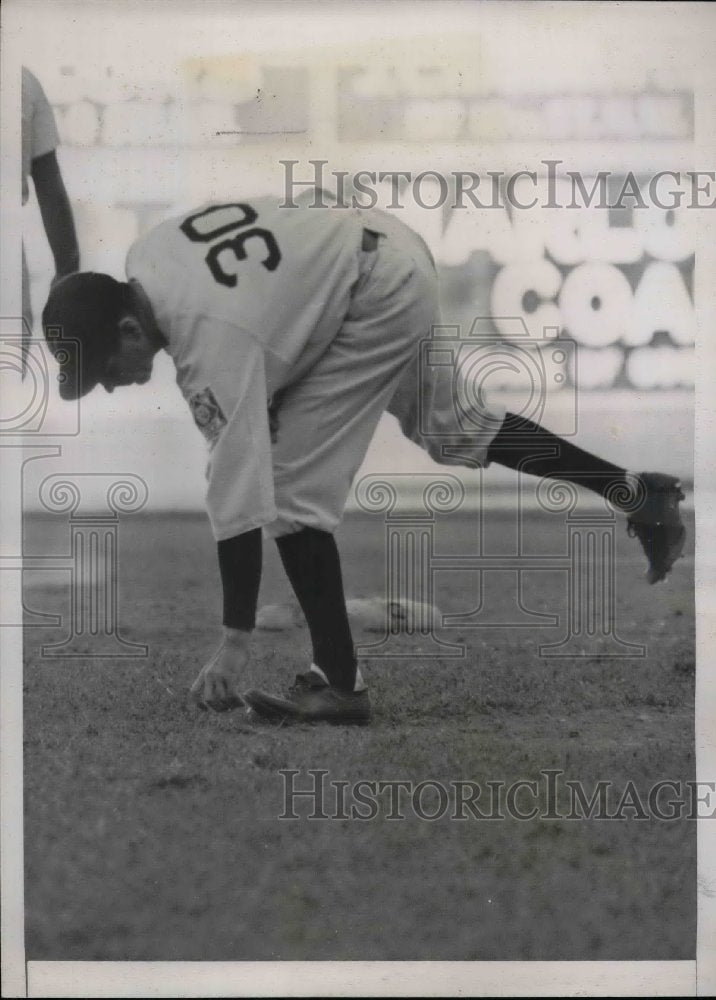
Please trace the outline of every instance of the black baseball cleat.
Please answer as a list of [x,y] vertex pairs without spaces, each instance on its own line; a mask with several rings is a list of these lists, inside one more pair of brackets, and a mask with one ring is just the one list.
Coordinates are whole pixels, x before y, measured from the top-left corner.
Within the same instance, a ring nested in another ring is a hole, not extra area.
[[676,561],[683,553],[686,531],[680,516],[679,502],[685,499],[678,478],[658,473],[638,473],[644,488],[644,498],[638,509],[630,513],[627,520],[627,529],[630,536],[638,538],[648,559],[647,580],[651,584],[664,580]]
[[370,721],[371,709],[368,691],[344,692],[327,684],[313,671],[297,675],[287,697],[283,698],[270,695],[258,690],[251,690],[244,695],[244,703],[259,717],[269,721],[286,723],[297,722],[327,722],[335,724],[364,724]]

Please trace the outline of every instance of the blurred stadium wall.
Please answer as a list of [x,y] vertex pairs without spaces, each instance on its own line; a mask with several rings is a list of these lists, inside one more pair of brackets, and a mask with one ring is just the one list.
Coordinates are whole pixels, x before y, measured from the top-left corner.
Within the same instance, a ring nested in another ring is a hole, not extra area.
[[[307,26],[263,32],[259,18],[242,26],[235,16],[197,16],[179,6],[174,24],[167,10],[106,20],[86,18],[76,32],[58,3],[28,40],[24,63],[38,76],[54,108],[61,136],[60,160],[76,215],[84,268],[103,270],[122,278],[125,252],[135,238],[165,216],[205,201],[287,190],[285,160],[292,160],[295,180],[315,177],[311,160],[321,160],[324,187],[333,191],[342,170],[348,196],[355,171],[434,172],[422,178],[417,197],[435,210],[417,204],[414,184],[398,179],[398,215],[425,235],[441,271],[444,323],[465,339],[477,317],[506,362],[494,365],[483,387],[517,411],[527,412],[524,370],[508,361],[514,323],[523,321],[541,362],[543,412],[528,411],[556,431],[568,430],[575,414],[580,443],[630,467],[669,468],[689,482],[693,477],[694,241],[688,209],[633,208],[628,198],[621,209],[478,208],[453,208],[455,172],[474,172],[488,188],[491,174],[535,171],[543,194],[548,160],[561,161],[555,168],[560,204],[569,203],[568,171],[580,172],[589,191],[599,170],[609,172],[610,201],[630,171],[644,188],[655,171],[693,171],[693,87],[688,68],[669,59],[675,19],[630,19],[627,11],[592,33],[590,8],[565,6],[557,20],[539,5],[476,9],[462,31],[446,16],[443,34],[422,33],[412,17],[407,38],[394,18],[387,33],[374,23],[327,18],[323,33]],[[82,434],[64,443],[63,469],[136,472],[148,481],[152,507],[191,509],[202,505],[204,444],[174,384],[172,364],[160,357],[152,386],[91,395],[82,404]],[[391,418],[383,419],[362,471],[424,471],[432,466],[419,450],[402,441]],[[51,262],[35,201],[30,198],[24,225],[35,315],[39,317],[51,276]],[[577,346],[561,353],[545,348],[545,328]],[[397,197],[393,181],[373,184],[383,207]],[[514,187],[515,199],[531,201],[535,187],[525,178]],[[495,468],[489,482],[497,489],[512,482],[511,473]]]

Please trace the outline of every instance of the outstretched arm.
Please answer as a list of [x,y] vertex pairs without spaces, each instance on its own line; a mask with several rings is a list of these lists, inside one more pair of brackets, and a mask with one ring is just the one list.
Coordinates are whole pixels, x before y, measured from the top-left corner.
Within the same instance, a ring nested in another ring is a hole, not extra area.
[[248,664],[251,633],[254,627],[261,572],[262,542],[261,527],[276,519],[263,346],[242,328],[212,316],[177,310],[171,286],[185,277],[180,266],[172,267],[152,248],[145,253],[141,246],[128,256],[127,276],[155,289],[160,282],[167,281],[166,299],[177,314],[170,333],[188,346],[180,372],[180,385],[196,423],[209,444],[206,503],[217,549],[223,589],[223,637],[215,654],[205,665],[191,688],[191,697],[201,705],[221,710],[241,705],[240,694],[245,688],[245,668]]
[[72,211],[54,150],[32,160],[31,172],[45,230],[55,262],[56,278],[79,270],[80,258]]

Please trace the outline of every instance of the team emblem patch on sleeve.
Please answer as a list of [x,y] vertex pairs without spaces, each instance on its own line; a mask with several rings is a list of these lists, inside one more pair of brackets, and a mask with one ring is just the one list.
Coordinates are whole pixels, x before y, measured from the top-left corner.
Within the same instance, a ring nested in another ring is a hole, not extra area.
[[195,423],[204,435],[210,445],[214,445],[222,429],[228,423],[211,389],[207,387],[201,391],[192,394],[189,401]]

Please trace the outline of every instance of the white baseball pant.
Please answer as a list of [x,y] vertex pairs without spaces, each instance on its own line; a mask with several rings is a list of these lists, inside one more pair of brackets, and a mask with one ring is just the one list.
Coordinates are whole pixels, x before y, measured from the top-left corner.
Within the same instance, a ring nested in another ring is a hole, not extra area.
[[[380,234],[376,248],[362,251],[359,280],[353,292],[349,312],[334,341],[305,377],[282,394],[278,414],[278,436],[272,450],[277,519],[264,529],[273,538],[309,526],[331,532],[339,525],[354,477],[364,457],[382,413],[387,410],[397,417],[404,434],[442,464],[485,466],[487,450],[504,417],[504,411],[472,411],[467,430],[461,423],[455,407],[455,371],[449,367],[420,364],[421,346],[440,322],[438,280],[433,260],[426,245],[414,231],[385,212],[364,213],[368,229]],[[446,455],[451,446],[458,457]]]

